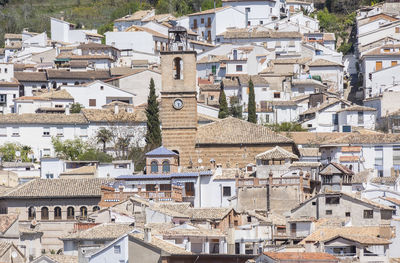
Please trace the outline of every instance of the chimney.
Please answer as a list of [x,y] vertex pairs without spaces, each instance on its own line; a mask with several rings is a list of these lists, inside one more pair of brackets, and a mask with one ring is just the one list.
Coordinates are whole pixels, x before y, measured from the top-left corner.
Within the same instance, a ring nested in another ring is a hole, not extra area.
[[151,241],[152,237],[151,232],[151,228],[147,227],[145,227],[144,230],[144,241],[147,243],[151,243],[152,239]]
[[65,109],[65,113],[66,115],[70,115],[70,105],[66,105]]
[[117,101],[114,106],[114,114],[118,114],[119,112],[119,106]]

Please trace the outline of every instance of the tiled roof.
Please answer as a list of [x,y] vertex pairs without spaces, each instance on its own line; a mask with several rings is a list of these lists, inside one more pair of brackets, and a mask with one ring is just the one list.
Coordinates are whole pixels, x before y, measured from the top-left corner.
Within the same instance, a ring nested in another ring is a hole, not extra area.
[[273,147],[275,148],[266,151],[255,156],[257,157],[254,157],[258,160],[276,160],[291,159],[298,160],[298,156],[278,146]]
[[146,18],[142,19],[142,22],[156,21],[156,22],[160,23],[160,22],[172,20],[176,20],[176,17],[171,14],[167,13],[165,14],[160,14],[156,15]]
[[356,145],[361,144],[359,145],[368,144],[375,144],[398,143],[400,140],[400,135],[398,134],[368,134],[352,133],[345,136],[343,136],[336,139],[328,140],[323,143],[325,145],[334,145],[349,144]]
[[336,112],[352,111],[376,111],[376,109],[371,107],[367,107],[358,105],[353,105],[355,106],[351,106],[343,109],[341,109]]
[[40,256],[42,257],[46,257],[54,261],[56,262],[54,263],[78,263],[78,256],[67,255],[55,254],[47,254],[45,255]]
[[340,162],[358,162],[360,159],[360,157],[358,156],[340,156],[339,159]]
[[81,44],[76,48],[79,49],[104,49],[108,48],[115,49],[115,47],[108,45],[98,43],[90,42],[88,43]]
[[294,162],[289,166],[290,168],[297,167],[319,167],[323,165],[319,162]]
[[222,168],[220,173],[215,172],[214,179],[215,180],[234,180],[242,173],[240,168]]
[[196,138],[197,144],[269,144],[290,143],[294,142],[290,139],[276,133],[264,126],[251,123],[246,121],[231,117],[229,117],[216,122],[199,126]]
[[168,202],[161,202],[157,203],[151,203],[149,204],[150,208],[151,209],[167,215],[169,216],[183,218],[189,218],[189,216],[185,211],[190,208],[191,203],[185,202],[176,203]]
[[[160,249],[165,252],[172,255],[179,255],[183,254],[184,255],[188,255],[192,254],[191,252],[187,251],[183,248],[172,243],[167,241],[165,241],[155,236],[154,235],[151,239],[150,245]],[[134,233],[129,235],[131,237],[139,240],[143,242],[144,242],[144,235],[141,233]]]
[[200,90],[203,91],[218,91],[219,93],[220,89],[220,85],[216,84],[199,84]]
[[[382,209],[388,210],[392,210],[394,209],[390,207],[376,202],[369,200],[371,199],[363,198],[355,194],[344,192],[339,193],[344,196],[347,196],[354,199],[370,205],[377,208]],[[335,194],[334,192],[333,194]]]
[[350,169],[343,165],[338,163],[332,162],[330,163],[329,163],[327,167],[323,168],[321,172],[319,173],[322,175],[332,175],[336,172],[335,171],[334,167],[342,173],[346,175],[353,175],[354,173],[354,172],[350,170]]
[[236,28],[234,29],[229,29],[221,34],[224,38],[225,39],[239,39],[260,38],[275,38],[273,39],[282,38],[300,39],[302,38],[302,34],[296,31],[294,32],[277,31],[273,30],[259,30],[256,28],[250,29],[246,28],[242,28],[238,29]]
[[339,262],[339,259],[334,256],[327,253],[317,252],[264,252],[264,256],[265,255],[275,260],[284,261],[288,260],[289,261],[295,261],[300,260],[309,262],[318,261],[318,262],[322,260],[333,261]]
[[0,166],[4,168],[34,168],[34,164],[30,162],[2,162]]
[[388,185],[395,185],[398,179],[399,178],[394,176],[391,176],[387,177],[376,177],[371,179],[370,182],[375,184]]
[[162,38],[168,38],[168,36],[161,33],[157,31],[153,30],[149,28],[133,25],[132,26],[126,29],[125,32],[138,32],[136,31],[146,32],[154,36]]
[[168,149],[163,146],[161,146],[157,148],[152,150],[152,151],[146,153],[145,155],[148,156],[174,156],[178,155],[178,154]]
[[95,197],[101,197],[101,186],[112,181],[108,179],[100,179],[96,178],[94,179],[55,179],[51,180],[45,179],[38,179],[32,180],[3,195],[2,198],[12,199],[15,198],[72,198]]
[[18,39],[22,40],[22,34],[15,34],[11,33],[7,33],[4,35],[4,39]]
[[345,103],[349,105],[350,103],[347,102],[341,99],[339,99],[333,98],[328,101],[326,101],[319,105],[319,107],[312,107],[300,114],[303,115],[310,114],[318,112],[324,110],[326,108],[341,102]]
[[189,224],[188,223],[188,227],[184,228],[185,227],[180,226],[169,228],[160,228],[156,231],[155,232],[156,235],[160,235],[168,237],[173,236],[198,237],[207,237],[211,238],[216,237],[221,237],[226,236],[218,229],[210,229],[195,227]]
[[88,66],[89,62],[86,60],[71,60],[69,63],[70,67],[73,68],[85,68]]
[[226,7],[213,8],[203,11],[189,14],[188,16],[193,16],[200,15],[211,14],[227,9],[232,7],[228,6],[224,6]]
[[294,86],[299,85],[309,85],[323,87],[327,87],[324,84],[319,81],[312,79],[294,79],[293,78],[292,83]]
[[89,122],[96,122],[119,123],[127,123],[142,122],[146,122],[147,119],[144,111],[139,109],[134,111],[133,113],[129,113],[124,110],[120,110],[118,114],[114,114],[114,109],[82,109],[83,114]]
[[198,64],[214,63],[218,63],[224,60],[228,60],[228,57],[225,55],[208,55],[210,56],[205,56],[198,60],[197,63]]
[[324,33],[323,36],[323,40],[326,41],[335,41],[336,39],[335,34],[333,33]]
[[[106,59],[110,60],[114,60],[115,59],[111,56],[106,54],[93,54],[81,55],[77,55],[73,53],[68,52],[64,52],[62,53],[55,58],[58,59],[68,59],[72,61],[75,60],[85,60],[83,61],[91,60]],[[76,72],[78,71],[73,71]]]
[[338,238],[342,238],[357,242],[358,243],[365,245],[387,245],[391,243],[389,240],[378,237],[368,236],[366,236],[361,233],[360,235],[353,235],[339,234],[336,236],[327,240],[324,240],[324,242],[328,242]]
[[96,166],[84,166],[74,169],[61,173],[59,174],[62,175],[94,175],[96,172]]
[[80,231],[72,233],[60,238],[62,240],[113,240],[117,238],[134,230],[134,227],[130,224],[104,223],[85,230]]
[[309,67],[316,67],[333,66],[338,66],[343,67],[343,65],[335,62],[323,59],[318,59],[308,64]]
[[14,76],[18,81],[23,82],[47,82],[47,79],[46,72],[31,72],[15,71],[14,74]]
[[399,49],[400,47],[400,45],[398,44],[387,44],[373,49],[362,55],[362,58],[368,56],[382,56],[380,55],[387,56],[394,56],[392,55],[399,56],[400,54],[400,50],[393,52],[385,52],[381,50],[388,49]]
[[248,86],[248,84],[250,80],[251,79],[254,85],[257,86],[264,86],[268,85],[268,81],[264,78],[258,75],[240,75],[239,78],[239,82],[240,82],[242,86]]
[[399,20],[396,18],[383,13],[380,13],[369,17],[363,18],[365,19],[360,19],[358,22],[359,26],[365,25],[372,22],[380,19],[384,19],[389,21],[392,22]]
[[355,184],[367,183],[369,178],[373,172],[373,169],[367,169],[363,171],[355,174],[352,177],[352,183]]
[[70,100],[72,100],[75,98],[73,97],[67,92],[69,91],[63,90],[56,90],[58,91],[54,91],[46,92],[40,95],[41,98],[52,99]]
[[151,10],[140,10],[130,15],[127,15],[121,18],[114,20],[114,22],[118,22],[133,21],[140,20],[147,16],[148,15],[153,11]]
[[322,241],[329,240],[339,235],[353,236],[362,234],[366,237],[377,237],[382,236],[382,228],[378,226],[364,226],[362,227],[322,227],[317,229],[311,234],[300,242],[300,244],[305,244],[309,242],[317,242]]
[[192,220],[221,220],[233,209],[231,208],[190,208],[184,212],[190,216]]
[[305,157],[317,157],[321,156],[320,151],[319,153],[319,148],[299,148],[300,154],[300,156]]
[[110,79],[111,77],[110,71],[106,70],[96,70],[80,71],[76,71],[58,70],[51,69],[47,70],[48,79],[70,79],[99,80]]
[[8,114],[0,115],[0,123],[9,124],[27,124],[31,123],[36,124],[83,124],[87,123],[87,121],[83,114],[72,114],[68,115],[60,114],[46,114],[48,113],[36,114],[27,113],[23,114]]
[[296,144],[307,145],[305,144],[317,145],[321,144],[326,141],[343,137],[344,137],[350,134],[349,133],[329,132],[298,132],[284,132],[283,135],[287,135],[289,138],[293,139]]
[[232,80],[230,79],[223,79],[222,81],[224,88],[231,87],[239,87],[239,83],[237,79],[236,78]]
[[136,73],[144,71],[144,69],[133,69],[129,67],[114,67],[110,69],[112,77],[113,76],[122,76]]
[[18,219],[18,215],[14,214],[1,214],[0,217],[0,231],[3,235],[14,223]]

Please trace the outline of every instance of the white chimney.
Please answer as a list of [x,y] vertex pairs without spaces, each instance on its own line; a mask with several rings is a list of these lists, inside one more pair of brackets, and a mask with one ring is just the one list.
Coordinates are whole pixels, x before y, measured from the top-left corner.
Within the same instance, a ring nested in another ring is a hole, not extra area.
[[151,243],[152,239],[151,230],[151,228],[145,227],[144,230],[144,241],[147,243]]
[[119,106],[117,101],[114,106],[114,114],[118,114],[119,112]]
[[70,105],[66,105],[65,109],[65,113],[66,115],[70,115]]

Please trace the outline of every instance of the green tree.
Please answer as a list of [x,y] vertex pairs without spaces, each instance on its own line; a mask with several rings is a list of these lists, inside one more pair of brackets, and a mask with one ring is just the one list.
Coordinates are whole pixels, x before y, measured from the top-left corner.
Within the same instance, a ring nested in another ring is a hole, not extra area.
[[83,108],[84,108],[83,105],[82,105],[79,103],[73,103],[72,105],[71,103],[70,112],[71,113],[80,113]]
[[96,135],[97,143],[102,143],[103,145],[103,151],[105,154],[106,150],[106,144],[112,140],[113,134],[111,131],[105,128],[102,128],[98,130]]
[[[0,153],[2,157],[2,161],[10,162],[15,161],[18,159],[24,162],[31,162],[30,155],[32,152],[31,146],[27,146],[21,145],[17,143],[5,143],[4,145],[0,146]],[[19,152],[19,156],[17,158],[16,153]]]
[[78,138],[71,140],[67,140],[63,141],[58,138],[53,137],[52,140],[53,147],[57,156],[58,157],[63,159],[70,160],[74,161],[79,159],[79,155],[80,156],[87,150],[88,146],[85,142]]
[[272,129],[273,131],[278,132],[291,132],[308,131],[302,127],[301,124],[293,122],[283,122],[279,124],[267,124],[266,126]]
[[242,117],[242,107],[239,102],[239,98],[237,96],[234,96],[230,97],[230,105],[231,105],[229,109],[229,114],[234,117],[237,118],[241,119]]
[[142,148],[138,146],[133,146],[135,147],[131,147],[128,158],[134,161],[135,167],[135,171],[139,172],[144,170],[145,166],[145,153],[147,152],[146,148]]
[[149,147],[149,150],[156,148],[161,146],[162,141],[160,125],[159,114],[159,105],[155,91],[155,86],[153,78],[151,78],[149,88],[149,94],[148,98],[146,111],[147,123],[146,142]]
[[88,150],[84,152],[79,156],[78,157],[79,160],[84,161],[98,161],[104,163],[108,163],[112,162],[112,156],[103,152],[93,148],[89,148]]
[[225,93],[224,90],[224,86],[222,81],[220,87],[219,105],[219,109],[218,118],[222,119],[228,117],[229,113],[228,106]]
[[[212,9],[214,8],[214,0],[204,0],[203,2],[202,0],[201,7],[203,11],[205,10]],[[217,8],[222,6],[222,1],[220,0],[215,0],[215,7]]]
[[248,105],[248,121],[253,123],[257,123],[256,107],[255,98],[254,86],[252,81],[250,78],[248,85],[249,90]]

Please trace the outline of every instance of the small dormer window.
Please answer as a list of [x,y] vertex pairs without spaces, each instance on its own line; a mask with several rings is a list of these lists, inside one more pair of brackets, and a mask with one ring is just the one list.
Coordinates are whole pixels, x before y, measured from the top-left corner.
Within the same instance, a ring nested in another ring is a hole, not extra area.
[[158,162],[156,161],[152,161],[151,164],[151,173],[158,173]]

